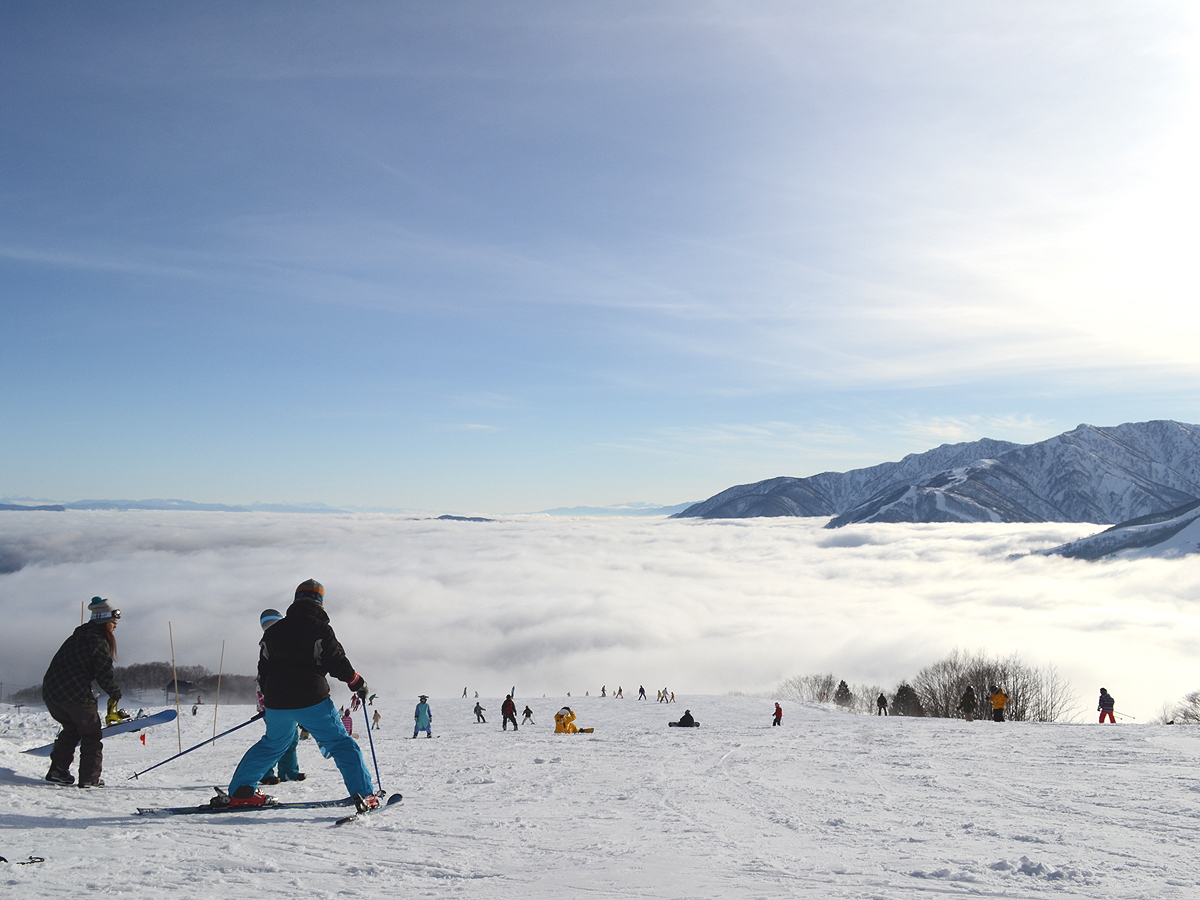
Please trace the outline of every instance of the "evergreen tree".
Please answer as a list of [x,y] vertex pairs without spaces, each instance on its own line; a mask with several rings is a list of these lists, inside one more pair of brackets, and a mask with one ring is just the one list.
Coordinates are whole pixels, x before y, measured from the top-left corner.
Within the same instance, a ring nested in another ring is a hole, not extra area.
[[916,691],[906,682],[902,682],[897,688],[892,701],[891,711],[892,715],[912,716],[919,717],[924,716],[924,711]]
[[845,680],[841,680],[838,685],[833,697],[835,703],[844,708],[850,706],[854,701],[854,697]]

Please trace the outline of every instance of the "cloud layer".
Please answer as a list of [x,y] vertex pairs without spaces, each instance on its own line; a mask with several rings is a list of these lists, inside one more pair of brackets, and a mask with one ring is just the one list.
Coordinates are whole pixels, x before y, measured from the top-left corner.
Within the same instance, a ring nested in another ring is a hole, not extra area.
[[1031,664],[1054,664],[1073,681],[1085,710],[1098,686],[1105,684],[1131,715],[1149,716],[1163,701],[1199,687],[1193,665],[1200,643],[1200,559],[1087,562],[1010,555],[1055,545],[1088,532],[1089,526],[872,525],[830,533],[816,520],[674,521],[520,518],[491,523],[444,522],[378,515],[334,516],[202,513],[68,512],[0,517],[0,552],[15,571],[0,576],[0,610],[6,624],[0,643],[6,691],[38,682],[55,649],[79,621],[79,603],[97,593],[118,600],[125,613],[118,632],[123,663],[169,658],[168,621],[179,662],[217,667],[224,639],[226,671],[254,672],[260,609],[287,606],[296,583],[313,576],[327,585],[327,608],[352,661],[375,687],[393,693],[458,694],[464,685],[492,696],[514,684],[526,695],[596,692],[603,685],[666,687],[685,693],[770,689],[784,677],[821,670],[855,681],[891,684],[956,647],[1019,654]]

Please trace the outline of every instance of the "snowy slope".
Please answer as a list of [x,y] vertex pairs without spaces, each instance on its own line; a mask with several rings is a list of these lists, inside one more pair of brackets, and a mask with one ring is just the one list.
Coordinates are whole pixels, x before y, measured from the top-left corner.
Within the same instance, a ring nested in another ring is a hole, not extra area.
[[[553,736],[549,716],[565,698],[518,698],[534,708],[539,725],[506,734],[493,722],[474,726],[470,699],[433,701],[436,740],[408,740],[404,724],[412,713],[407,698],[385,698],[376,745],[386,788],[405,794],[403,805],[364,823],[334,829],[330,811],[277,811],[249,818],[142,819],[131,814],[138,805],[199,804],[227,779],[257,724],[132,782],[125,775],[176,752],[176,734],[166,726],[150,733],[144,748],[134,735],[108,741],[104,790],[83,791],[42,783],[44,762],[16,752],[46,737],[7,730],[0,741],[1,853],[12,861],[44,856],[41,865],[0,865],[12,897],[33,898],[118,894],[131,897],[214,896],[234,900],[268,897],[419,896],[559,898],[565,893],[627,898],[919,898],[949,894],[1016,897],[1191,898],[1199,895],[1200,730],[1183,727],[1047,725],[865,717],[786,702],[783,728],[768,725],[771,701],[737,697],[682,697],[679,704],[575,698],[570,701],[593,736]],[[284,799],[325,798],[342,793],[335,767],[303,741],[299,759],[310,780],[273,789]],[[213,720],[184,716],[184,746],[203,739]],[[695,731],[668,728],[686,703],[703,725]],[[246,720],[250,708],[223,709],[220,728]],[[27,714],[2,716],[1,728],[38,723]]]
[[950,445],[891,464],[845,473],[828,473],[804,479],[782,478],[731,488],[681,513],[679,517],[734,518],[764,515],[831,515],[830,528],[861,522],[1116,522],[1171,509],[1200,496],[1200,427],[1167,421],[1155,421],[1104,428],[1082,425],[1072,431],[1029,446],[990,441]]
[[1102,532],[1043,551],[1042,555],[1054,555],[1093,560],[1105,557],[1120,556],[1126,558],[1162,557],[1169,558],[1200,552],[1200,501],[1195,501],[1165,513],[1141,517],[1114,526]]

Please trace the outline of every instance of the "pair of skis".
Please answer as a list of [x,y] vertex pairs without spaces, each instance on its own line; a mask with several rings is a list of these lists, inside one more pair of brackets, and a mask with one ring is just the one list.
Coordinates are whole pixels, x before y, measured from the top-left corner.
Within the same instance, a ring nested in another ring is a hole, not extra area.
[[[315,809],[337,807],[354,807],[356,812],[336,820],[335,825],[339,826],[399,804],[403,796],[397,793],[387,797],[386,802],[382,802],[386,794],[381,790],[377,795],[381,802],[379,806],[369,807],[363,797],[357,794],[340,800],[282,803],[277,801],[259,806],[231,806],[228,794],[217,786],[217,797],[207,804],[196,807],[152,808],[138,808],[137,815],[152,816],[165,816],[234,813],[290,809]],[[382,783],[365,704],[362,708],[367,729],[376,776],[376,784]]]
[[335,824],[339,826],[399,804],[403,796],[398,793],[391,795],[378,807],[368,808],[362,798],[357,796],[324,801],[282,802],[271,803],[260,806],[229,806],[228,797],[221,788],[216,788],[218,796],[208,804],[191,807],[157,808],[138,808],[137,815],[157,817],[170,816],[263,812],[275,810],[312,809],[354,807],[356,812],[336,820]]

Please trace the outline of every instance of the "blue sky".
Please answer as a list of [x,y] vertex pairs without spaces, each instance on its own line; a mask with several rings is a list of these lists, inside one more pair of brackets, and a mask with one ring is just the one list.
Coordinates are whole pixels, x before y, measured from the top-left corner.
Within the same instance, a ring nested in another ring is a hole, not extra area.
[[1200,422],[1196,244],[1200,30],[1194,8],[1180,4],[602,4],[150,4],[8,5],[0,14],[0,496],[60,499],[176,497],[211,502],[303,502],[490,512],[635,501],[699,500],[734,483],[867,465],[952,440],[1037,440],[1078,425],[1166,418]]

